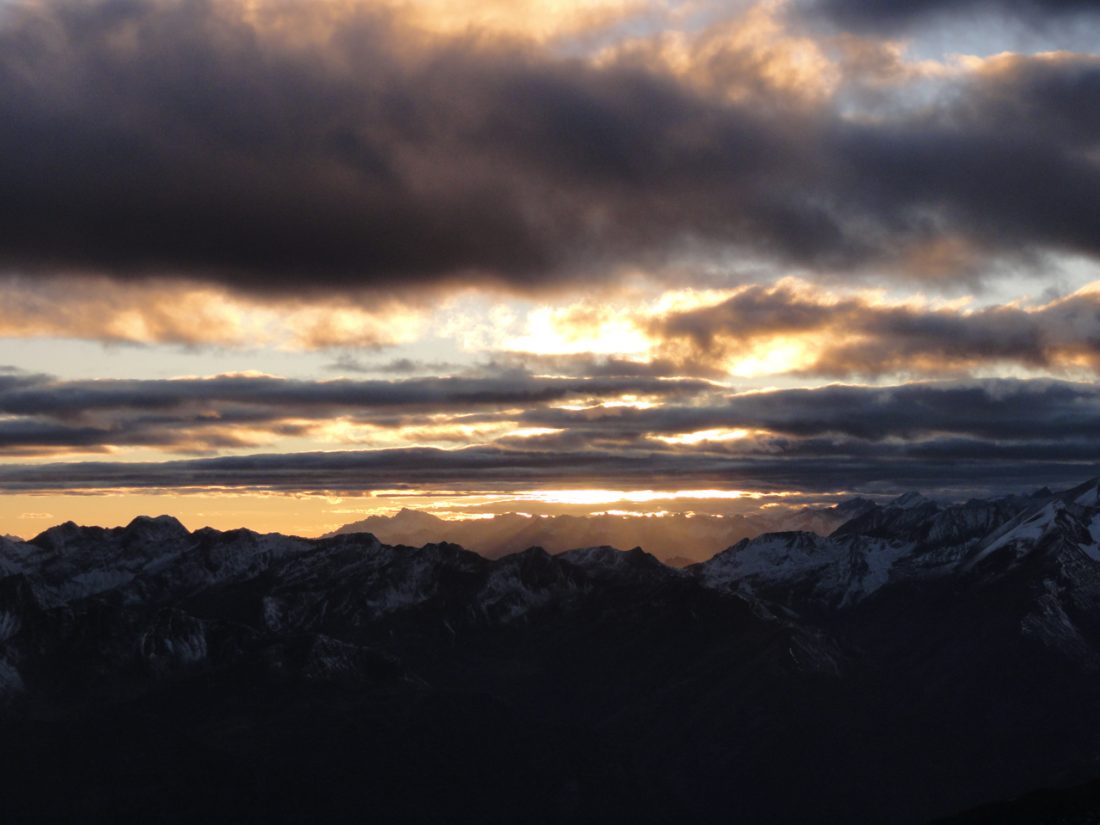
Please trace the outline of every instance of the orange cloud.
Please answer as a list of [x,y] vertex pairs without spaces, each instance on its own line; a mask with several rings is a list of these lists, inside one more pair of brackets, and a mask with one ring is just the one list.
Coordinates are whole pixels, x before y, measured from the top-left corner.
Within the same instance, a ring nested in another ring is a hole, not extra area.
[[0,316],[0,337],[67,337],[118,343],[199,345],[306,350],[334,347],[367,347],[388,346],[415,340],[422,330],[426,312],[392,299],[364,298],[361,306],[344,299],[315,299],[308,301],[254,299],[219,287],[164,281],[127,284],[105,279],[80,279],[50,280],[8,279],[4,285],[4,311]]
[[826,376],[939,375],[1003,369],[1044,374],[1069,374],[1080,371],[1100,372],[1100,291],[1095,284],[1043,305],[1004,304],[972,309],[958,302],[933,304],[923,300],[890,300],[871,292],[827,293],[807,283],[789,279],[772,286],[750,286],[734,292],[730,297],[713,305],[651,319],[650,332],[659,343],[655,352],[669,359],[721,365],[732,374]]

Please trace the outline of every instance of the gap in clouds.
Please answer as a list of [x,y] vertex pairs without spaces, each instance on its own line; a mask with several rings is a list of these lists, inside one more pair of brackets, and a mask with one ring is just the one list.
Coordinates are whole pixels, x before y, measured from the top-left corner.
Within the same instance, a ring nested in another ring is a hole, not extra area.
[[[579,0],[557,3],[239,3],[234,0],[51,1],[0,8],[0,182],[6,194],[0,238],[0,392],[0,486],[10,503],[1,526],[14,533],[20,513],[64,512],[63,501],[109,500],[117,515],[172,500],[185,512],[287,529],[277,502],[303,496],[300,533],[334,528],[315,503],[402,488],[414,497],[461,492],[448,512],[482,515],[480,493],[537,508],[540,490],[619,491],[627,498],[591,506],[623,510],[640,491],[711,490],[766,495],[892,494],[917,485],[960,496],[1093,476],[1100,339],[1098,196],[1100,58],[1088,44],[1065,49],[1065,25],[1097,26],[1089,4],[999,1],[950,4],[921,0],[882,8],[836,0],[723,4]],[[218,497],[262,502],[250,510],[197,506]],[[646,512],[681,512],[674,497]],[[1018,27],[1029,27],[1028,46],[1013,48]]]

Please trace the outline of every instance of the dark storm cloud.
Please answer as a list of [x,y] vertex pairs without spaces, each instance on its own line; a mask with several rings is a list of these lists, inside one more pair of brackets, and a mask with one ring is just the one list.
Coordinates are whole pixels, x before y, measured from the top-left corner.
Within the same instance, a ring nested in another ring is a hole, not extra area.
[[746,423],[739,426],[752,426],[800,437],[834,432],[871,441],[939,434],[962,434],[990,440],[1054,440],[1091,437],[1100,431],[1100,389],[1093,385],[1038,381],[991,381],[969,384],[914,384],[883,388],[833,386],[819,389],[797,389],[747,395],[730,400],[731,416]]
[[[53,465],[0,465],[0,491],[23,492],[71,489],[220,487],[307,492],[406,488],[495,490],[561,484],[607,487],[733,487],[827,491],[874,486],[1033,486],[1036,477],[1050,483],[1092,475],[1100,455],[1100,387],[1060,381],[1002,381],[920,384],[884,388],[841,386],[744,394],[700,404],[671,403],[655,408],[601,410],[533,409],[521,415],[522,424],[560,429],[560,433],[451,450],[418,448],[237,457],[152,463],[72,463]],[[226,410],[212,421],[209,434],[183,415],[151,415],[140,425],[123,416],[119,443],[139,444],[152,433],[182,432],[177,438],[234,444],[235,423],[266,422],[266,412]],[[36,438],[41,445],[64,445],[68,436],[47,425],[17,424],[0,427],[0,442],[16,447]],[[656,437],[721,428],[742,428],[752,431],[742,440],[669,444]],[[70,437],[93,447],[112,440],[72,424]]]
[[181,489],[212,487],[257,491],[346,493],[399,489],[498,491],[560,485],[658,489],[725,488],[819,491],[932,487],[938,490],[985,487],[994,490],[1031,489],[1040,478],[1045,483],[1072,483],[1096,473],[1094,450],[1076,460],[1059,461],[1041,457],[1033,461],[1021,461],[1018,455],[1006,455],[1007,461],[958,462],[953,455],[926,457],[859,455],[791,458],[782,456],[743,457],[655,451],[635,454],[581,449],[564,456],[557,452],[507,450],[494,447],[474,447],[452,451],[420,448],[363,452],[274,454],[154,463],[124,463],[108,462],[0,466],[0,488],[7,493],[60,491],[89,492],[107,489]]
[[422,422],[437,414],[462,415],[465,423],[495,420],[504,408],[527,409],[568,398],[597,399],[637,393],[668,398],[684,397],[711,390],[709,383],[691,380],[660,380],[654,377],[539,378],[514,370],[481,377],[420,378],[397,381],[299,381],[260,376],[224,376],[207,379],[59,381],[44,375],[0,374],[0,418],[0,447],[31,454],[37,446],[48,452],[64,447],[80,450],[100,450],[110,446],[160,446],[168,449],[205,450],[248,445],[260,434],[274,436],[308,436],[311,426],[339,417],[390,429]]
[[625,379],[573,379],[539,378],[518,372],[489,377],[420,378],[397,381],[303,381],[263,376],[231,375],[202,379],[60,381],[44,376],[14,376],[9,388],[4,377],[0,377],[0,412],[17,415],[77,416],[91,411],[117,409],[172,409],[195,405],[238,404],[287,413],[315,408],[327,411],[359,408],[366,410],[381,408],[447,410],[506,405],[538,404],[574,396],[599,397],[630,393],[658,394],[665,396],[696,393],[711,388],[706,382],[689,380]]
[[882,3],[871,0],[818,0],[811,4],[843,25],[873,29],[894,29],[918,21],[937,16],[972,16],[976,13],[996,13],[1020,18],[1033,23],[1041,23],[1052,19],[1083,14],[1096,14],[1100,11],[1095,0],[888,0]]
[[[1052,442],[1093,437],[1100,431],[1100,386],[1048,381],[991,380],[979,382],[912,384],[888,387],[831,386],[814,389],[777,390],[736,395],[719,404],[669,405],[647,409],[615,409],[611,411],[532,410],[522,417],[523,424],[574,431],[593,441],[600,438],[635,440],[652,434],[669,435],[719,429],[763,430],[768,434],[746,446],[752,449],[787,449],[774,435],[803,440],[832,434],[874,443],[877,450],[886,439],[919,439],[936,436],[965,436],[997,444],[1004,440]],[[741,442],[733,442],[735,449],[741,449]]]
[[[636,54],[600,66],[488,36],[432,41],[410,34],[393,15],[352,9],[331,21],[316,10],[286,11],[281,27],[245,21],[237,4],[215,0],[50,0],[0,11],[0,267],[23,272],[107,273],[115,277],[187,276],[260,292],[305,292],[378,286],[403,288],[477,279],[527,288],[628,264],[661,262],[676,251],[747,247],[780,261],[829,266],[893,263],[922,276],[927,246],[947,235],[971,247],[972,256],[1054,249],[1100,254],[1095,212],[1100,176],[1093,156],[1096,63],[1068,60],[1036,70],[1034,83],[990,77],[961,86],[956,105],[928,114],[844,121],[826,105],[783,97],[753,60],[723,55],[748,95],[734,103]],[[1039,113],[1050,128],[1017,119],[1020,111]]]
[[6,191],[2,259],[15,268],[101,270],[123,277],[153,273],[184,274],[264,291],[440,281],[466,272],[526,284],[606,253],[613,260],[647,237],[647,227],[666,220],[673,235],[717,224],[755,222],[748,212],[707,219],[712,209],[684,197],[762,198],[762,173],[794,161],[793,152],[776,152],[777,133],[749,113],[726,112],[694,97],[667,79],[639,69],[594,70],[576,61],[537,59],[508,47],[458,41],[423,52],[386,16],[350,11],[330,38],[304,42],[242,23],[232,4],[191,0],[117,0],[91,3],[49,2],[22,15],[12,11],[0,37],[0,183]]
[[[248,376],[162,381],[57,381],[44,376],[0,377],[0,446],[14,454],[53,453],[61,449],[101,451],[109,447],[146,446],[181,451],[206,451],[257,444],[257,438],[308,436],[333,418],[389,430],[430,425],[436,428],[435,439],[451,440],[446,427],[455,426],[454,441],[470,439],[463,427],[516,421],[520,426],[560,430],[537,438],[510,439],[505,432],[501,443],[570,450],[593,447],[623,450],[665,448],[656,438],[716,429],[747,429],[757,434],[732,446],[739,451],[789,452],[799,441],[834,435],[873,443],[947,436],[989,441],[1048,442],[1090,438],[1100,431],[1100,389],[1093,385],[1038,380],[913,384],[890,387],[835,386],[726,395],[708,382],[652,378],[542,379],[516,373],[493,378],[414,379],[402,381],[347,381],[311,382]],[[638,394],[660,401],[650,408],[599,407],[601,401]],[[549,406],[565,399],[583,402],[578,409]]]

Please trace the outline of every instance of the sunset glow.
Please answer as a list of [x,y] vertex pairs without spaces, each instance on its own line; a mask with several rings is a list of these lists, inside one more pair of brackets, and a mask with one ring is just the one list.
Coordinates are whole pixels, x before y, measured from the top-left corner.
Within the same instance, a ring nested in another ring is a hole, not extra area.
[[[1095,42],[1069,28],[1006,34],[908,28],[917,8],[883,17],[843,0],[720,3],[569,0],[558,2],[249,2],[153,0],[107,14],[108,4],[9,4],[0,9],[0,32],[12,58],[0,74],[0,138],[22,149],[7,159],[0,355],[0,532],[23,534],[78,513],[114,524],[159,505],[202,522],[317,534],[343,518],[319,505],[333,497],[373,502],[362,512],[400,509],[378,491],[402,490],[416,508],[480,517],[480,507],[666,510],[760,507],[785,494],[888,493],[950,477],[953,495],[1028,485],[1035,471],[1075,478],[1094,452],[1089,440],[1100,403],[1100,259],[1091,212],[1098,148],[1074,95],[1099,70]],[[194,105],[172,106],[186,87]]]
[[1100,822],[1100,198],[1100,0],[0,0],[0,825],[474,823],[532,825],[750,825]]

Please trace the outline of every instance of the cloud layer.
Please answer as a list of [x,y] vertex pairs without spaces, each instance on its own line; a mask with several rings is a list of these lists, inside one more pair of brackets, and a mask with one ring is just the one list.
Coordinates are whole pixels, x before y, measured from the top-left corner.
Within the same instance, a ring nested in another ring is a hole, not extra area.
[[991,13],[1021,18],[1031,23],[1042,23],[1054,18],[1096,14],[1098,10],[1094,0],[892,0],[888,2],[868,2],[864,0],[819,0],[815,6],[841,24],[863,29],[896,29],[932,18],[956,16],[973,18]]
[[1093,287],[1038,306],[996,305],[973,309],[956,306],[937,307],[917,302],[892,302],[871,296],[826,293],[799,283],[744,288],[723,302],[657,317],[648,324],[662,351],[689,363],[720,366],[734,363],[745,353],[777,346],[796,349],[785,371],[811,376],[875,378],[884,375],[923,375],[964,374],[1006,366],[1039,371],[1079,371],[1094,374],[1100,370],[1100,291]]
[[[1026,43],[1043,41],[1044,22],[1095,21],[1090,3],[1061,0],[910,0],[894,3],[806,0],[748,2],[341,0],[44,0],[0,5],[0,359],[21,367],[0,371],[0,491],[17,494],[177,491],[352,494],[389,489],[488,493],[566,487],[834,492],[946,485],[960,493],[1080,480],[1100,462],[1100,217],[1100,55],[999,43],[999,24],[1031,28]],[[937,37],[975,45],[975,54],[946,54]],[[963,15],[991,22],[988,30],[962,30]],[[144,376],[94,381],[95,374]]]
[[[218,488],[252,491],[359,492],[382,489],[494,491],[556,485],[621,488],[697,488],[830,491],[865,488],[896,488],[937,480],[968,489],[1025,486],[1036,479],[1067,480],[1092,474],[1099,459],[1100,391],[1094,385],[1035,380],[931,383],[878,388],[849,386],[726,394],[705,385],[640,380],[604,382],[511,378],[312,383],[243,377],[198,381],[65,383],[34,376],[0,376],[0,408],[11,417],[0,428],[5,449],[66,450],[153,443],[162,449],[247,445],[258,431],[280,439],[312,432],[335,418],[388,434],[399,447],[329,452],[270,453],[184,461],[0,465],[0,489],[11,492]],[[442,441],[452,429],[457,450],[417,445],[428,423]],[[619,401],[627,390],[649,395],[646,403]]]
[[0,445],[9,455],[18,452],[29,455],[143,446],[183,452],[207,452],[222,448],[244,447],[289,438],[315,438],[332,443],[378,438],[390,431],[415,439],[453,441],[477,434],[477,425],[492,425],[501,433],[526,410],[569,399],[594,405],[626,395],[665,398],[691,396],[711,388],[706,382],[639,377],[576,379],[538,378],[525,373],[505,372],[485,377],[436,377],[395,381],[296,381],[257,375],[221,376],[203,379],[59,381],[46,376],[16,373],[0,374]]
[[[906,106],[903,88],[874,110],[848,115],[838,92],[856,80],[841,63],[828,63],[825,45],[779,38],[772,17],[741,17],[672,50],[662,38],[632,42],[589,57],[572,56],[508,33],[425,33],[394,12],[351,3],[302,8],[219,0],[51,0],[7,7],[0,18],[0,182],[6,194],[0,213],[0,266],[16,272],[106,275],[113,278],[184,277],[259,293],[283,294],[480,282],[522,289],[551,288],[582,276],[612,276],[623,268],[739,249],[781,264],[831,269],[873,266],[906,277],[929,278],[983,270],[985,257],[1063,251],[1100,255],[1094,204],[1100,194],[1094,106],[1100,63],[1088,56],[1008,57],[957,75],[930,106]],[[752,36],[762,31],[778,44],[762,54]],[[805,95],[811,78],[832,77],[819,94]]]

